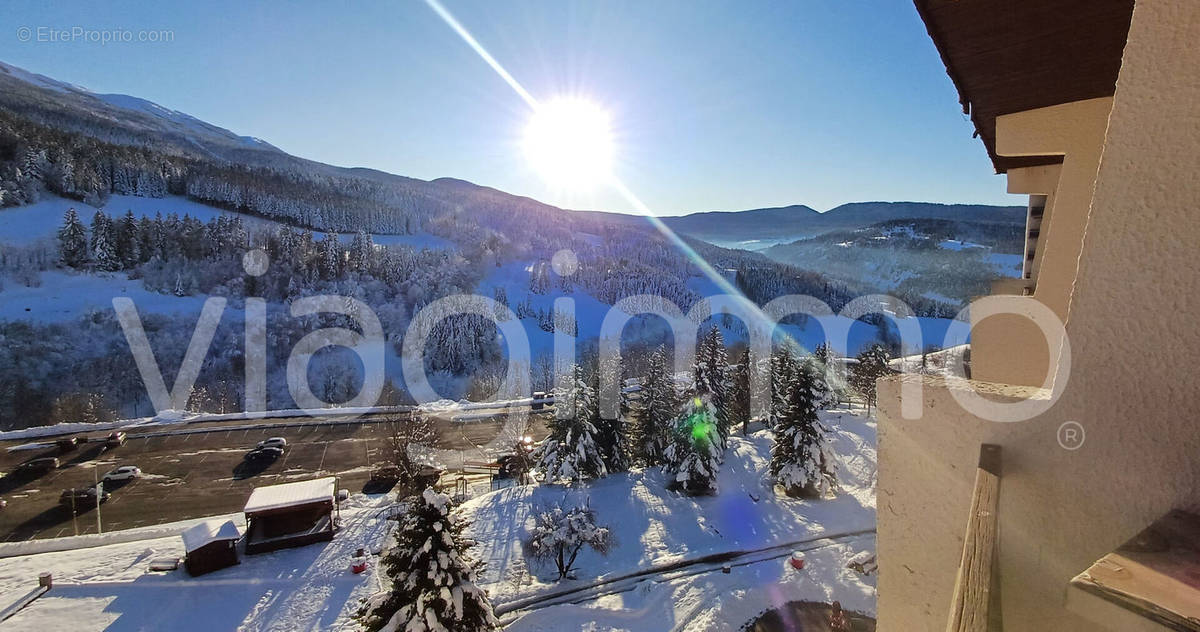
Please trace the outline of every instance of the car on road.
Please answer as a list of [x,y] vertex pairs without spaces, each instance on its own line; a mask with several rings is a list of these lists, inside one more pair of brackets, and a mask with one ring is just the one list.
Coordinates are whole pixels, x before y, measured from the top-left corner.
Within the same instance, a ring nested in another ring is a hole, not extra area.
[[128,480],[142,477],[142,471],[137,466],[127,465],[118,467],[104,474],[102,479],[104,482]]
[[256,448],[285,448],[287,445],[287,440],[282,437],[271,437],[257,443]]
[[67,437],[56,440],[55,444],[61,453],[69,452],[74,450],[78,447],[79,439],[73,436],[71,437]]
[[76,509],[96,507],[98,504],[106,502],[109,499],[110,493],[101,491],[96,487],[88,487],[86,488],[76,488],[63,490],[59,500],[60,504]]
[[108,449],[119,447],[125,443],[127,439],[126,433],[122,431],[116,431],[109,434],[105,441],[105,445]]
[[44,473],[59,467],[60,463],[58,458],[54,457],[44,457],[33,459],[21,464],[18,468],[18,472],[29,473]]
[[264,446],[257,447],[246,454],[245,459],[249,461],[266,460],[274,460],[280,457],[283,453],[283,449],[275,446]]

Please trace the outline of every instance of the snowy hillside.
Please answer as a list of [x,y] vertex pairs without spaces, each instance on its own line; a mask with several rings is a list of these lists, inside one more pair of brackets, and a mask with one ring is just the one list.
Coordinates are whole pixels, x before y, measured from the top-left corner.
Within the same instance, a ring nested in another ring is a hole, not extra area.
[[836,279],[860,283],[876,291],[897,295],[914,306],[926,301],[933,301],[956,311],[973,298],[990,293],[990,282],[996,278],[1020,276],[1023,257],[1023,225],[1018,223],[969,221],[965,217],[961,220],[930,219],[892,220],[850,230],[841,230],[768,248],[761,252],[774,260],[806,268],[815,268]]
[[[87,222],[98,209],[116,218],[132,211],[135,218],[153,218],[157,215],[188,215],[205,223],[222,216],[240,218],[248,228],[270,229],[287,224],[255,216],[215,207],[179,196],[169,196],[158,198],[127,195],[114,195],[98,208],[78,201],[47,194],[36,203],[12,208],[0,208],[0,244],[24,245],[38,240],[52,239],[63,223],[63,215],[72,207]],[[380,245],[401,245],[416,248],[446,249],[454,246],[448,240],[425,233],[407,235],[373,234],[373,242]],[[339,233],[340,240],[348,244],[354,237],[354,233]],[[320,239],[325,234],[317,230],[313,235]]]

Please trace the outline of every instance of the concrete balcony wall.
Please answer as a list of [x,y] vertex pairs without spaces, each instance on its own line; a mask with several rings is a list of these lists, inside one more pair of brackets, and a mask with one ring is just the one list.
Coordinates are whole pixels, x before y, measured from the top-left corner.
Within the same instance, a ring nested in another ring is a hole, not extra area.
[[[1039,418],[1017,423],[988,423],[963,410],[952,395],[958,385],[910,376],[882,380],[879,391],[879,630],[904,632],[945,629],[979,446],[986,441],[1003,446],[1005,464],[999,506],[999,575],[1005,632],[1094,631],[1095,625],[1064,609],[1065,588],[1071,577],[1171,509],[1200,510],[1200,266],[1196,265],[1200,232],[1200,187],[1194,171],[1200,162],[1200,46],[1200,3],[1189,0],[1139,0],[1135,7],[1089,210],[1076,235],[1082,242],[1074,260],[1070,255],[1070,238],[1056,214],[1035,297],[1067,315],[1066,330],[1073,350],[1070,377],[1058,375],[1063,397]],[[922,419],[909,421],[900,415],[900,385],[916,378],[925,388]],[[975,384],[1001,403],[1041,394],[1014,386]],[[1072,420],[1087,432],[1082,447],[1069,451],[1058,442],[1060,425]],[[1048,274],[1070,270],[1051,297],[1043,295]],[[1064,194],[1060,184],[1055,211],[1061,211]]]

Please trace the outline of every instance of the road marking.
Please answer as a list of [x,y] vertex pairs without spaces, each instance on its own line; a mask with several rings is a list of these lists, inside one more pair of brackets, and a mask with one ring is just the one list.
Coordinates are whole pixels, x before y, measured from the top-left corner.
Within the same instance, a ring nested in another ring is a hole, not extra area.
[[324,447],[321,458],[319,468],[318,466],[317,471],[322,471],[326,453],[330,442],[325,442]]

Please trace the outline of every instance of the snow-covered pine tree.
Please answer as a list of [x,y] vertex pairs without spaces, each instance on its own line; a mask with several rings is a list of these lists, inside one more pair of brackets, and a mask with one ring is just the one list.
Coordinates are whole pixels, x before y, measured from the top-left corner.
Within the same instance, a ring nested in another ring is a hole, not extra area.
[[323,279],[328,280],[336,279],[340,277],[342,265],[342,252],[336,234],[327,233],[320,243],[320,251],[321,255],[320,266],[320,273]]
[[772,429],[786,413],[789,394],[789,386],[797,369],[796,359],[789,346],[785,345],[775,350],[771,359],[771,410],[768,422]]
[[893,372],[889,365],[891,355],[885,346],[881,344],[874,344],[858,354],[856,363],[851,370],[851,386],[861,394],[866,401],[868,413],[876,401],[876,381],[881,377]]
[[120,269],[121,263],[116,251],[111,221],[108,216],[97,210],[93,218],[91,229],[91,248],[93,261],[96,268],[101,271],[114,271]]
[[741,425],[743,435],[747,435],[751,412],[750,409],[751,389],[750,385],[752,365],[748,348],[743,348],[738,354],[730,369],[729,392],[729,398],[727,403],[726,412],[731,427]]
[[143,216],[138,222],[138,239],[139,263],[147,262],[155,253],[157,249],[154,239],[155,235],[154,222],[147,217]]
[[602,554],[607,554],[612,544],[612,537],[609,528],[597,524],[595,513],[587,503],[583,506],[565,509],[561,506],[554,506],[538,512],[535,517],[535,525],[525,543],[525,550],[535,559],[554,562],[559,579],[566,578],[571,571],[580,551],[586,546]]
[[815,368],[818,372],[816,386],[818,397],[818,408],[825,408],[839,401],[839,388],[840,376],[838,371],[839,365],[834,353],[830,344],[826,342],[819,345],[813,350],[812,357],[815,364]]
[[664,463],[664,453],[671,442],[680,404],[673,377],[668,367],[665,347],[659,346],[649,357],[646,374],[642,384],[641,395],[641,409],[634,429],[633,444],[635,461],[646,467],[658,466]]
[[681,491],[689,495],[712,495],[717,493],[716,477],[722,460],[723,443],[719,433],[716,409],[706,397],[694,396],[685,403],[676,421],[672,441],[664,453],[664,470],[668,477],[668,488]]
[[580,365],[574,365],[569,376],[565,377],[566,382],[555,394],[556,417],[549,424],[550,435],[539,447],[534,459],[546,482],[575,482],[605,476],[608,472],[597,439],[598,431],[594,423],[598,415],[597,403],[594,392],[587,383]]
[[501,630],[485,592],[476,585],[476,565],[468,557],[460,536],[465,525],[450,515],[450,497],[427,488],[420,496],[414,498],[395,533],[396,543],[382,556],[381,567],[393,581],[390,590],[368,599],[365,605],[363,622],[368,630],[384,632],[480,632]]
[[629,432],[628,416],[630,408],[627,394],[623,391],[622,366],[622,358],[618,355],[614,358],[602,359],[598,361],[598,369],[596,373],[597,385],[593,388],[598,398],[602,395],[601,384],[616,384],[616,417],[605,418],[603,410],[599,410],[599,400],[597,404],[599,413],[595,422],[597,429],[597,441],[608,473],[627,471],[630,465]]
[[836,466],[817,413],[818,400],[817,383],[819,376],[812,358],[798,364],[786,387],[787,408],[774,427],[775,438],[769,469],[777,484],[783,487],[789,496],[812,498],[824,497],[836,484]]
[[350,258],[350,265],[357,272],[364,274],[370,272],[375,255],[372,237],[364,231],[359,231],[355,236],[351,247]]
[[731,391],[730,374],[727,358],[727,353],[720,330],[714,326],[707,331],[699,341],[693,372],[693,392],[712,404],[715,412],[720,451],[724,449],[725,439],[729,436],[730,418],[727,409]]
[[115,251],[119,262],[122,269],[129,269],[135,267],[140,261],[140,242],[138,238],[137,222],[131,210],[127,212],[119,222],[115,222],[113,228],[115,235]]
[[507,321],[510,317],[509,301],[505,287],[501,285],[497,285],[494,289],[494,300],[496,304],[496,317],[497,321],[502,322]]
[[57,235],[59,248],[59,253],[62,264],[68,267],[77,269],[85,266],[88,259],[88,240],[86,230],[74,208],[69,208],[64,217],[64,222]]

